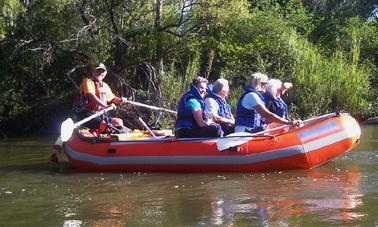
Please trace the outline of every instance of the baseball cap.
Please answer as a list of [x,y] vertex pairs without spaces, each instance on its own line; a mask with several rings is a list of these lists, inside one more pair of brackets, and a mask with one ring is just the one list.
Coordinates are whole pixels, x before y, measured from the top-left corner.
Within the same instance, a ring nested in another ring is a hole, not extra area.
[[103,63],[99,63],[96,67],[95,69],[97,70],[101,69],[105,71],[107,71],[106,67]]

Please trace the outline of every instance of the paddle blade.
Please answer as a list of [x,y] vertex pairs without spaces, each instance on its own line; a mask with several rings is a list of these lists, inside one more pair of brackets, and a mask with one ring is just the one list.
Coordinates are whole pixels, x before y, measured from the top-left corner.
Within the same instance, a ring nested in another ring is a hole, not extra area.
[[73,120],[71,118],[67,118],[61,125],[61,137],[60,137],[62,142],[65,142],[69,140],[72,135],[73,131],[75,127]]
[[246,143],[252,139],[251,134],[249,133],[243,132],[239,132],[237,133],[233,133],[225,137],[219,138],[218,142],[217,143],[217,149],[220,151],[228,149],[228,148],[238,146],[242,144]]
[[61,147],[63,143],[63,142],[60,136],[59,136],[54,145],[52,146],[56,146]]

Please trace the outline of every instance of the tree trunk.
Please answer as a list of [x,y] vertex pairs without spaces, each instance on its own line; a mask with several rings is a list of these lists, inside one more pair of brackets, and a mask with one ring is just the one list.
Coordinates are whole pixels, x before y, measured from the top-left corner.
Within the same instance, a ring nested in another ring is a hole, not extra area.
[[[160,85],[164,72],[163,57],[163,44],[162,29],[163,9],[163,0],[156,0],[156,9],[155,13],[156,13],[155,21],[156,41],[155,66],[157,77],[157,82],[156,86],[158,89],[157,93],[160,93],[159,96],[160,98],[161,94]],[[159,97],[159,102],[161,102],[161,100]]]
[[214,49],[210,49],[206,57],[206,62],[203,62],[200,69],[200,74],[204,76],[206,78],[208,78],[210,73],[212,69],[212,65],[215,57],[215,51]]
[[163,65],[163,46],[162,42],[163,40],[162,33],[161,29],[162,29],[163,6],[163,0],[156,0],[156,8],[155,27],[157,37],[156,48],[156,70],[158,75],[159,81],[164,72]]

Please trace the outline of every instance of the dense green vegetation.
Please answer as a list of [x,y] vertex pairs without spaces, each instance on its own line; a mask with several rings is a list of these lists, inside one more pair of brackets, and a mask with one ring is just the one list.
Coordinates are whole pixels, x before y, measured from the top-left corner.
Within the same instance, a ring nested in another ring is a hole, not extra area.
[[[87,66],[103,61],[110,69],[107,79],[116,94],[132,97],[137,101],[174,109],[181,95],[187,90],[191,79],[197,75],[207,77],[211,81],[223,76],[231,81],[230,103],[235,107],[246,79],[253,72],[260,71],[274,78],[292,81],[295,87],[286,98],[294,115],[303,119],[336,110],[349,112],[361,118],[377,115],[378,79],[378,36],[377,7],[372,0],[341,1],[275,0],[205,0],[190,0],[186,1],[170,0],[90,0],[0,0],[0,127],[2,135],[17,133],[37,133],[55,128],[70,113],[73,96],[78,93],[77,86],[88,71]],[[133,127],[135,115],[142,115],[152,123],[154,115],[147,111],[121,108],[119,112]],[[162,122],[167,128],[173,123],[174,118],[166,115]]]

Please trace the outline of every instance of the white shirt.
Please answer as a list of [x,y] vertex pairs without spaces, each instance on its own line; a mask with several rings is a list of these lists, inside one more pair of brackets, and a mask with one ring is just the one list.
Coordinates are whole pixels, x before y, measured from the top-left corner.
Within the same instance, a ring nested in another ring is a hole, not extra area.
[[208,119],[212,119],[215,116],[219,116],[218,113],[219,108],[219,104],[216,102],[214,98],[209,97],[205,99],[205,115]]

